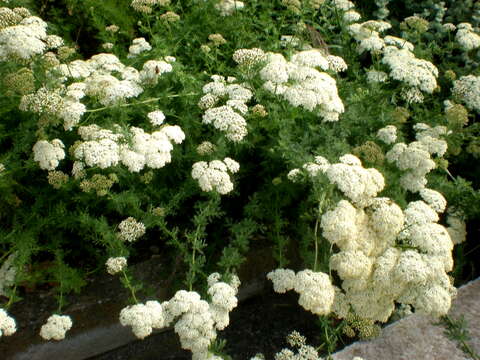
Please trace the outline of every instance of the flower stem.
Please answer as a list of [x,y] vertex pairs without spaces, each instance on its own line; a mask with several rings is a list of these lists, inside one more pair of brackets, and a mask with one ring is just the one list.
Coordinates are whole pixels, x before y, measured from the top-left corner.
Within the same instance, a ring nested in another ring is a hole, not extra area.
[[157,101],[163,98],[172,98],[184,96],[192,96],[199,95],[196,93],[191,93],[187,94],[175,94],[162,97],[152,98],[137,102],[133,103],[122,104],[113,106],[107,106],[95,109],[86,110],[86,113],[90,113],[97,112],[117,107],[127,107],[144,104]]
[[125,280],[126,285],[130,291],[133,299],[136,302],[134,303],[138,303],[139,302],[136,297],[134,288],[132,287],[127,275],[125,271],[126,270],[122,270],[123,275]]

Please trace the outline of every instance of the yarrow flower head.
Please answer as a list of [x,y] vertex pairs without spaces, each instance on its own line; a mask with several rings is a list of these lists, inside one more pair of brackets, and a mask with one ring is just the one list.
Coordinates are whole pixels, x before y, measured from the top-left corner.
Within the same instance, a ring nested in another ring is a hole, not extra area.
[[65,338],[66,333],[72,326],[72,319],[68,316],[62,315],[58,315],[54,314],[49,317],[46,324],[43,325],[40,332],[41,337],[46,340],[61,340]]
[[213,191],[217,191],[218,193],[223,195],[228,193],[233,190],[233,184],[230,179],[229,173],[236,173],[239,169],[239,164],[235,161],[229,158],[225,158],[223,161],[217,160],[210,161],[209,163],[203,161],[195,163],[192,168],[192,178],[198,180],[200,188],[206,192]]
[[[246,104],[253,96],[252,91],[242,84],[237,84],[235,78],[229,78],[225,79],[223,76],[213,75],[212,81],[203,86],[203,95],[198,104],[199,107],[206,110],[202,118],[203,124],[211,124],[217,129],[225,133],[226,138],[234,142],[240,142],[247,134],[247,124],[243,116],[248,112],[248,107]],[[225,105],[213,107],[221,101],[225,101]]]
[[132,58],[138,55],[143,52],[148,51],[152,49],[151,45],[144,39],[146,38],[140,37],[142,38],[137,38],[132,40],[132,44],[129,48],[129,53],[127,57]]
[[397,129],[395,126],[391,125],[387,125],[387,126],[377,131],[377,137],[382,141],[387,144],[391,144],[395,142],[397,138],[397,132],[396,134]]
[[474,110],[478,113],[480,113],[480,76],[470,75],[461,77],[453,83],[452,93],[455,98],[464,103],[470,109]]
[[233,59],[237,64],[241,65],[245,65],[247,66],[255,64],[265,60],[266,56],[265,52],[259,48],[254,48],[250,49],[239,49],[235,51],[233,55]]
[[329,70],[340,71],[346,68],[346,64],[339,58],[330,58],[331,62],[317,49],[298,52],[292,56],[291,60],[287,61],[281,54],[273,53],[268,53],[265,66],[259,72],[260,78],[264,81],[263,88],[270,92],[283,98],[289,102],[293,107],[302,107],[309,111],[315,112],[326,121],[338,121],[340,114],[344,112],[344,106],[339,96],[335,80],[330,75],[320,70]]
[[126,267],[127,263],[127,259],[124,257],[117,257],[113,258],[111,257],[107,260],[106,265],[108,274],[114,275],[119,272],[123,270]]
[[58,139],[55,139],[50,142],[44,140],[40,140],[35,144],[33,148],[34,156],[35,161],[39,162],[40,168],[46,170],[54,170],[58,165],[60,160],[64,159],[65,157],[64,145],[62,141]]
[[129,217],[122,221],[118,226],[120,231],[118,234],[119,239],[123,241],[133,242],[145,234],[146,229],[144,224],[136,221],[133,217]]
[[159,110],[155,110],[155,111],[148,113],[147,116],[149,119],[152,125],[156,125],[157,126],[162,124],[165,119],[165,116],[163,112]]
[[121,310],[119,318],[120,318],[120,323],[124,326],[131,326],[134,333],[137,338],[142,339],[151,334],[153,329],[159,329],[164,327],[164,312],[160,303],[156,301],[148,301],[144,304],[136,304],[125,308]]
[[234,0],[220,0],[215,6],[215,8],[219,11],[221,16],[227,16],[232,15],[235,11],[240,10],[244,8],[244,4],[242,1]]
[[16,323],[14,319],[8,315],[6,311],[4,309],[0,309],[0,338],[3,336],[8,336],[13,335],[16,331]]
[[387,46],[384,51],[382,62],[386,64],[391,68],[390,77],[396,80],[404,82],[411,87],[416,88],[430,94],[434,91],[437,86],[438,69],[430,62],[426,60],[416,58],[412,52],[406,48],[399,49],[395,46]]
[[476,49],[480,47],[480,35],[474,32],[473,26],[469,23],[461,23],[456,26],[458,30],[456,34],[455,39],[459,44],[461,48],[465,51],[470,51]]
[[300,294],[299,303],[302,307],[311,312],[318,315],[326,315],[330,312],[333,302],[335,294],[334,288],[328,275],[320,272],[315,272],[309,269],[301,271],[296,274],[291,269],[277,269],[267,274],[267,278],[272,281],[275,291],[282,293],[293,289]]

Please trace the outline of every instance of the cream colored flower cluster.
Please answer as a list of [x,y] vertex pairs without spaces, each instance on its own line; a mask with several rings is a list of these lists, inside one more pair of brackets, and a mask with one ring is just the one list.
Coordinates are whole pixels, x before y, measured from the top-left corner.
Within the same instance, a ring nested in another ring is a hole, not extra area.
[[[438,214],[444,211],[446,202],[441,194],[431,189],[424,189],[419,193],[423,200],[411,202],[403,212],[391,199],[374,197],[373,193],[365,194],[371,200],[351,203],[342,199],[335,208],[323,214],[321,221],[321,227],[325,238],[341,250],[330,258],[330,268],[336,271],[342,281],[342,292],[336,292],[334,311],[341,317],[345,316],[345,304],[350,305],[356,314],[364,318],[383,322],[387,321],[395,308],[395,303],[410,304],[419,312],[437,316],[446,314],[455,295],[455,289],[450,282],[447,272],[451,271],[453,266],[452,253],[453,243],[446,229],[438,223]],[[408,245],[407,251],[396,247],[397,243]]]
[[387,64],[390,68],[390,76],[394,79],[403,82],[411,87],[417,88],[424,92],[431,94],[437,86],[436,78],[438,77],[438,70],[431,62],[421,59],[416,58],[414,54],[408,48],[398,48],[395,46],[387,46],[383,52],[383,56],[382,63]]
[[[163,60],[150,60],[145,62],[141,71],[136,70],[135,68],[123,65],[115,55],[103,53],[92,56],[89,60],[75,60],[67,64],[61,64],[52,68],[49,73],[50,78],[57,83],[55,88],[40,88],[36,93],[24,95],[19,106],[21,111],[30,111],[48,116],[53,116],[63,120],[64,130],[70,130],[77,125],[86,110],[86,106],[79,101],[86,96],[96,98],[102,105],[109,106],[137,96],[143,92],[143,86],[155,85],[162,74],[173,71],[171,64]],[[68,86],[63,85],[68,80],[76,80]],[[169,62],[175,59],[169,57]]]
[[137,338],[143,339],[152,333],[153,329],[160,329],[164,327],[164,312],[161,304],[157,301],[148,301],[144,304],[136,304],[122,309],[119,316],[120,322],[123,326],[131,326],[133,332]]
[[184,290],[177,291],[174,297],[168,301],[162,303],[165,321],[164,326],[168,326],[177,318],[174,328],[176,333],[179,335],[182,348],[192,351],[192,359],[199,360],[206,360],[212,357],[208,350],[211,343],[216,337],[216,330],[220,330],[227,326],[229,322],[229,318],[228,314],[237,304],[236,294],[240,283],[238,277],[234,276],[230,284],[219,281],[219,274],[214,273],[209,276],[208,281],[209,285],[208,294],[212,297],[211,304],[201,299],[200,295],[195,292],[188,292]]
[[206,192],[215,191],[223,195],[228,193],[233,190],[233,184],[228,173],[235,173],[239,171],[239,164],[235,161],[229,158],[225,158],[223,161],[219,160],[215,160],[208,162],[203,161],[197,162],[192,166],[192,172],[191,174],[193,179],[197,180],[202,190]]
[[40,18],[35,16],[31,16],[30,12],[25,8],[11,8],[1,7],[0,10],[0,61],[12,60],[29,61],[35,56],[42,54],[49,49],[55,49],[63,45],[63,41],[60,37],[53,35],[47,35],[47,23]]
[[269,53],[265,54],[266,65],[259,72],[260,77],[264,82],[263,87],[270,92],[280,96],[286,100],[293,106],[298,107],[300,106],[309,111],[315,112],[326,121],[338,121],[340,114],[344,112],[344,106],[339,96],[335,80],[330,75],[319,70],[343,71],[348,67],[340,57],[324,56],[318,49],[312,49],[299,52],[293,55],[290,61],[286,60],[283,55],[276,53]]
[[287,291],[294,290],[300,294],[299,303],[303,308],[317,315],[326,315],[330,313],[334,301],[335,291],[329,276],[325,273],[312,271],[308,269],[300,271],[296,274],[293,270],[287,269],[277,269],[267,274],[267,278],[272,281],[275,291],[279,293],[283,293]]
[[[351,309],[360,317],[375,321],[386,322],[394,310],[396,302],[411,305],[419,312],[439,316],[447,313],[456,290],[450,282],[447,273],[452,270],[452,253],[453,243],[446,228],[439,224],[439,214],[445,210],[446,200],[439,192],[423,187],[418,189],[421,200],[411,202],[404,211],[389,198],[377,197],[384,187],[383,175],[374,169],[364,169],[359,159],[352,155],[348,154],[341,157],[339,164],[330,164],[324,157],[316,156],[315,162],[307,163],[302,168],[312,177],[322,175],[338,187],[348,199],[339,201],[335,207],[322,215],[320,224],[323,236],[340,250],[330,258],[330,268],[335,271],[342,280],[342,289],[333,287],[335,294],[331,310],[344,319]],[[437,137],[445,131],[440,127],[431,128],[421,123],[417,128],[417,141],[424,141],[424,147],[433,153],[441,154],[446,150],[444,142]],[[292,271],[282,269],[268,275],[274,283],[275,291],[284,292],[296,286],[297,279]],[[453,220],[452,231],[462,234],[462,224]],[[406,245],[403,251],[399,244]]]
[[[225,133],[226,138],[234,142],[240,142],[247,134],[247,123],[243,116],[248,113],[248,107],[246,104],[253,96],[252,92],[243,84],[237,84],[235,78],[231,77],[226,79],[222,76],[216,75],[212,75],[212,82],[206,84],[203,88],[204,94],[197,105],[205,111],[201,121],[205,124],[211,124],[217,129]],[[225,104],[219,106],[220,101]]]
[[79,101],[85,94],[85,84],[81,83],[73,83],[67,87],[61,86],[56,88],[50,89],[43,87],[31,94],[27,94],[22,97],[19,107],[21,111],[30,111],[47,117],[52,116],[60,119],[64,121],[64,130],[70,130],[79,122],[86,109],[85,105]]
[[385,41],[380,35],[380,33],[387,30],[391,28],[391,26],[388,22],[382,21],[371,20],[361,23],[353,23],[348,26],[348,31],[358,43],[357,50],[360,54],[366,51],[373,52],[379,52],[383,49],[385,45]]
[[425,187],[427,181],[425,176],[437,166],[430,156],[435,155],[440,157],[444,155],[447,149],[447,142],[439,137],[447,134],[447,129],[443,126],[437,126],[432,128],[427,125],[422,123],[418,123],[413,127],[417,131],[416,138],[417,140],[407,145],[403,143],[397,143],[387,152],[386,157],[389,162],[395,163],[400,170],[407,171],[400,177],[400,182],[401,186],[410,191],[415,192],[419,191]]
[[215,6],[215,8],[219,11],[221,16],[227,16],[232,15],[235,11],[243,9],[245,5],[242,1],[234,0],[219,0],[219,1]]
[[[369,205],[376,194],[383,190],[385,184],[382,174],[374,168],[364,169],[360,160],[355,155],[347,154],[339,158],[340,162],[335,164],[330,164],[328,160],[320,156],[315,157],[315,162],[310,162],[303,165],[303,169],[311,176],[314,177],[321,173],[325,174],[331,183],[336,185],[340,190],[356,204],[363,207]],[[298,174],[301,172],[300,169],[294,169]]]
[[126,56],[129,58],[133,58],[140,54],[141,53],[146,51],[150,51],[152,48],[150,44],[142,37],[138,38],[136,38],[132,40],[132,44],[129,48],[129,54]]
[[461,23],[457,25],[457,32],[455,36],[455,40],[459,43],[460,47],[465,51],[468,51],[480,48],[480,35],[477,34],[470,23]]
[[33,146],[34,160],[38,162],[41,169],[48,170],[53,170],[59,165],[59,161],[65,158],[64,144],[60,139],[55,139],[50,142],[44,140],[40,140]]
[[0,309],[0,338],[3,336],[9,336],[15,333],[16,331],[16,323],[14,319],[8,315],[8,314],[4,309]]
[[129,217],[123,221],[118,225],[119,231],[118,236],[120,240],[124,241],[133,242],[145,234],[146,229],[144,224],[135,220],[133,217]]
[[102,128],[94,124],[92,125],[79,127],[78,132],[84,141],[79,141],[74,144],[71,149],[76,160],[85,164],[90,167],[97,166],[103,169],[123,163],[132,172],[139,172],[146,166],[155,169],[160,168],[171,162],[171,152],[173,149],[173,143],[180,144],[185,139],[185,135],[179,126],[164,125],[161,129],[150,134],[140,128],[134,127],[129,127],[130,142],[127,142],[124,136]]
[[465,104],[468,108],[480,113],[480,76],[470,75],[466,75],[468,76],[463,76],[458,79],[454,81],[452,91],[453,96]]
[[134,9],[135,10],[142,13],[149,14],[152,12],[152,8],[156,5],[161,6],[165,6],[170,4],[170,0],[132,0],[131,5]]
[[397,128],[393,125],[387,125],[386,127],[382,128],[377,132],[376,136],[383,142],[387,144],[391,144],[395,142],[397,138]]
[[[379,54],[383,57],[381,62],[387,65],[390,69],[390,77],[408,85],[401,93],[402,98],[409,103],[419,103],[423,102],[424,98],[422,91],[430,94],[437,88],[438,69],[430,62],[426,60],[416,58],[413,53],[414,45],[403,38],[392,36],[388,36],[382,37],[380,33],[392,27],[388,22],[380,20],[370,20],[362,23],[355,23],[348,25],[348,31],[358,43],[357,51],[360,53],[367,51]],[[380,73],[374,70],[369,76],[369,82],[383,82],[387,79]]]
[[[302,335],[297,331],[294,331],[288,335],[286,339],[288,344],[293,348],[297,348],[295,352],[288,348],[284,348],[279,352],[275,354],[275,360],[322,360],[331,359],[331,357],[323,358],[318,356],[318,352],[313,346],[307,345],[306,341],[306,337]],[[249,360],[265,360],[264,354],[257,354]],[[352,360],[365,360],[360,357],[353,357]]]
[[40,335],[43,339],[48,340],[61,340],[65,338],[66,333],[72,326],[72,321],[70,317],[65,315],[58,315],[54,314],[49,317],[46,324],[41,327]]
[[110,275],[114,275],[123,270],[127,265],[127,259],[124,257],[110,257],[107,261],[106,263],[107,271]]
[[229,313],[237,306],[238,302],[236,297],[240,283],[238,276],[234,275],[230,284],[219,281],[220,277],[219,273],[213,273],[208,278],[208,286],[209,284],[208,294],[211,298],[210,306],[210,310],[217,330],[222,330],[229,325]]
[[232,58],[235,62],[241,66],[251,66],[262,62],[266,60],[266,54],[262,49],[258,48],[252,48],[248,49],[237,49],[233,54]]

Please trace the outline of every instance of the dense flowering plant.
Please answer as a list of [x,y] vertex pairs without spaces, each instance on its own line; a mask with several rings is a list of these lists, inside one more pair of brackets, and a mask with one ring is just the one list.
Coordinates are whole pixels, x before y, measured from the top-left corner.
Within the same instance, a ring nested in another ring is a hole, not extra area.
[[[15,306],[26,289],[40,282],[54,289],[59,308],[38,331],[43,339],[62,340],[75,324],[69,314],[68,293],[81,291],[91,272],[104,271],[123,284],[130,293],[118,320],[142,340],[156,330],[172,325],[183,347],[191,351],[195,360],[222,359],[217,335],[230,323],[230,312],[238,305],[239,269],[255,247],[268,249],[277,264],[267,274],[276,292],[296,291],[300,306],[318,316],[329,342],[338,337],[337,325],[346,336],[372,337],[394,315],[416,312],[438,317],[448,312],[459,282],[466,280],[461,266],[479,254],[468,238],[469,223],[480,219],[479,169],[470,165],[480,158],[479,118],[480,110],[480,8],[472,3],[453,0],[442,2],[391,1],[305,0],[262,1],[210,0],[127,0],[119,6],[117,0],[65,0],[65,7],[22,0],[0,1],[0,188],[0,337],[16,333]],[[152,256],[146,249],[154,249],[165,266],[159,277],[173,284],[175,292],[170,299],[155,299],[133,275],[131,266]],[[287,338],[294,350],[283,349],[275,359],[315,359],[322,355],[297,332]],[[334,341],[324,348],[325,354],[336,350]]]

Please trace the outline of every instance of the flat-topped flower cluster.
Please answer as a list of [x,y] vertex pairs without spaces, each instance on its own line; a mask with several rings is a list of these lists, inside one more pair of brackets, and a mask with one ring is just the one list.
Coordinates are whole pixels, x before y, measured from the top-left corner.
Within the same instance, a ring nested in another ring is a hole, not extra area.
[[[340,163],[331,164],[324,158],[317,156],[314,163],[308,163],[304,168],[310,176],[324,176],[349,199],[339,201],[335,207],[322,215],[320,224],[325,238],[340,250],[330,258],[330,269],[335,270],[342,281],[342,289],[332,288],[327,291],[322,286],[314,285],[312,291],[320,291],[316,299],[331,299],[331,294],[336,293],[328,308],[340,318],[348,316],[350,306],[359,317],[385,323],[394,311],[396,303],[414,306],[416,312],[437,316],[446,315],[456,292],[447,273],[453,269],[452,249],[454,245],[447,228],[439,224],[439,215],[446,209],[446,200],[439,192],[424,187],[411,189],[419,192],[422,200],[413,201],[403,210],[389,198],[375,196],[385,188],[383,175],[374,168],[365,169],[358,158],[350,154],[340,157]],[[274,291],[281,292],[297,287],[292,270],[277,270],[268,276],[274,283]],[[447,149],[444,141],[431,136],[443,131],[419,124],[421,139],[430,138],[429,143],[442,154]],[[462,228],[461,224],[450,231],[455,232]],[[410,167],[417,169],[414,162],[408,161]]]

